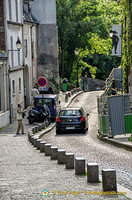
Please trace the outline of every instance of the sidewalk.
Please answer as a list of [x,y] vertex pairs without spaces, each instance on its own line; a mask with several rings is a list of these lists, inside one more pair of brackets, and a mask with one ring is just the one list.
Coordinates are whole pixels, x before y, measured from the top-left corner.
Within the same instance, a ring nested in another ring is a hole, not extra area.
[[128,139],[131,135],[132,134],[127,134],[125,135],[120,135],[116,136],[113,138],[103,137],[99,135],[97,135],[98,139],[100,139],[100,140],[105,142],[116,146],[122,148],[126,149],[128,151],[132,151],[132,142],[128,141]]
[[[123,195],[107,195],[101,194],[102,188],[102,183],[94,184],[88,184],[86,180],[86,176],[75,176],[74,170],[66,170],[64,165],[58,165],[56,161],[52,161],[47,157],[43,154],[38,151],[28,142],[27,138],[27,134],[23,135],[15,136],[17,123],[15,120],[13,123],[0,131],[0,193],[0,200],[41,200],[45,199],[48,200],[52,199],[57,200],[91,200],[104,200],[106,199],[111,200],[115,199],[122,200],[127,200],[128,198]],[[49,192],[48,196],[43,196],[41,191],[45,189]],[[118,192],[125,192],[124,188],[118,186]],[[67,106],[70,101],[75,97],[73,96],[69,98],[67,105],[60,105],[63,106]],[[32,125],[27,125],[26,131]]]

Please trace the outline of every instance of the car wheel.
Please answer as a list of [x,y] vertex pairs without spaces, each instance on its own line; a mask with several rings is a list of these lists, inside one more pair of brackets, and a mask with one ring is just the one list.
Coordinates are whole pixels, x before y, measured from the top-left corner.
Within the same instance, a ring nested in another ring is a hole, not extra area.
[[56,130],[56,135],[60,134],[60,130]]
[[33,121],[31,120],[29,120],[29,124],[33,124]]
[[82,134],[86,134],[86,131],[88,130],[84,130],[83,129]]

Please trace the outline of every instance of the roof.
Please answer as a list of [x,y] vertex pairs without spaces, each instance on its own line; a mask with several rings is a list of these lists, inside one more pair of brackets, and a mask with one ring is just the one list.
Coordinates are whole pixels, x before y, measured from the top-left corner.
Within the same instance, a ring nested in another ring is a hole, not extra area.
[[44,95],[39,95],[34,98],[56,98],[58,96],[55,94],[42,94]]
[[79,110],[83,108],[80,107],[67,107],[63,109],[61,110]]

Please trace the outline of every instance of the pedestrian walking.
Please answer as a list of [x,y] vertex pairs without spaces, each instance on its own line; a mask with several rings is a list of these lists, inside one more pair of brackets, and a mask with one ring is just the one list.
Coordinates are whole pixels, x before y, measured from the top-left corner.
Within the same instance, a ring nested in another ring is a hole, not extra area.
[[32,90],[32,96],[33,98],[39,95],[39,92],[37,88],[36,87],[35,85],[34,88]]
[[36,87],[35,85],[34,88],[33,88],[31,93],[33,100],[32,98],[32,103],[33,105],[34,99],[35,97],[39,95],[39,92],[37,88]]
[[22,110],[22,105],[20,104],[18,104],[17,113],[17,117],[18,125],[16,134],[19,134],[20,129],[23,135],[24,133],[24,127],[22,122],[23,116],[24,113],[25,115],[26,110]]

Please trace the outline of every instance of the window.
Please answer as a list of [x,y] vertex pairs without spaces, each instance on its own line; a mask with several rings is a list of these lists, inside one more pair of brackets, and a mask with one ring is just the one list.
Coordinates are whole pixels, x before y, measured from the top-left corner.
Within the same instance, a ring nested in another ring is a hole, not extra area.
[[27,39],[25,39],[24,42],[24,54],[26,58],[28,54],[27,45]]
[[20,67],[20,51],[18,51],[18,64]]
[[21,78],[19,78],[19,90],[21,90]]
[[12,89],[14,95],[15,93],[15,80],[13,80],[12,83]]
[[[11,58],[12,68],[14,65],[14,56],[13,51],[11,51]],[[10,39],[11,50],[14,50],[13,49],[13,36],[11,36]]]
[[18,0],[15,0],[16,10],[16,22],[18,22]]
[[12,16],[11,5],[11,0],[8,0],[8,4],[9,8],[8,6],[9,10],[9,20],[12,20]]

